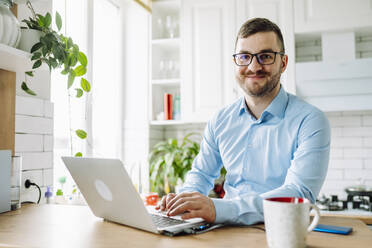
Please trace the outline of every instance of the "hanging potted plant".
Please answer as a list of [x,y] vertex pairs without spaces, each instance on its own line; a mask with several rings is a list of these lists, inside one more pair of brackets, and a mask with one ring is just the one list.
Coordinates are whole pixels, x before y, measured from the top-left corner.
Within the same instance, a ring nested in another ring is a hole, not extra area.
[[[55,15],[55,23],[58,30],[57,31],[52,28],[52,17],[50,13],[46,13],[45,15],[36,14],[30,2],[27,0],[27,4],[33,15],[27,20],[21,21],[27,25],[22,29],[36,30],[40,32],[40,37],[35,44],[33,44],[30,50],[33,63],[32,70],[25,72],[25,79],[22,83],[21,88],[28,94],[36,96],[36,93],[27,86],[27,77],[34,77],[34,71],[43,64],[46,64],[49,68],[49,70],[61,69],[61,74],[67,76],[67,87],[69,90],[73,86],[76,79],[80,78],[80,84],[74,87],[77,99],[83,96],[84,92],[88,93],[91,89],[89,81],[84,76],[87,71],[87,63],[88,63],[86,55],[80,50],[78,45],[73,42],[72,38],[66,36],[61,33],[62,23],[62,18],[57,11]],[[83,129],[79,129],[74,131],[79,138],[84,139],[87,137],[87,133]],[[82,156],[82,152],[77,152],[74,156]]]

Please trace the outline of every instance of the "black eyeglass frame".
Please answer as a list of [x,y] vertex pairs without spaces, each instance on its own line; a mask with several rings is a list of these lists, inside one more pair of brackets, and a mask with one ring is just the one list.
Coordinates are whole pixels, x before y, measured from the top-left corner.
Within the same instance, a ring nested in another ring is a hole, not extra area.
[[[276,55],[278,54],[282,56],[286,54],[284,52],[280,52],[268,51],[266,52],[261,52],[253,54],[251,53],[246,52],[242,53],[233,54],[234,61],[237,66],[249,66],[252,62],[254,57],[256,57],[257,62],[261,65],[271,65],[275,63],[276,59]],[[257,56],[260,54],[264,54],[265,53],[269,53],[274,54],[274,59],[272,63],[266,64],[262,64],[259,60]],[[249,63],[246,65],[239,65],[236,60],[236,56],[242,54],[248,54],[252,56]]]

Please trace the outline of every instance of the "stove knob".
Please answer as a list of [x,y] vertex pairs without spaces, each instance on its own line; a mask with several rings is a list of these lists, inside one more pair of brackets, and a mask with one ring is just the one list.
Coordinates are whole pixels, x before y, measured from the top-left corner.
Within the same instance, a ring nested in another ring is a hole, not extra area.
[[353,209],[359,209],[361,204],[361,200],[359,199],[357,199],[353,201]]
[[348,201],[346,200],[344,200],[342,201],[343,209],[347,209],[348,207]]

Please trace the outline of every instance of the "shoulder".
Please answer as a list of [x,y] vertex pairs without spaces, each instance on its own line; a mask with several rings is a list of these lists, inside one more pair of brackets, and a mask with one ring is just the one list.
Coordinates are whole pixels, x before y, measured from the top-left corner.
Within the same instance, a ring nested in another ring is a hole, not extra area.
[[297,127],[300,132],[304,132],[308,134],[313,134],[320,131],[325,132],[328,136],[330,132],[330,125],[327,117],[325,113],[316,107],[306,102],[298,97],[288,93],[289,98],[287,107],[286,112],[286,116],[292,123],[296,123]]
[[288,103],[286,111],[286,115],[287,114],[291,116],[296,116],[298,117],[307,119],[308,118],[318,118],[327,120],[325,113],[313,105],[310,104],[296,96],[289,93],[287,93],[288,95]]

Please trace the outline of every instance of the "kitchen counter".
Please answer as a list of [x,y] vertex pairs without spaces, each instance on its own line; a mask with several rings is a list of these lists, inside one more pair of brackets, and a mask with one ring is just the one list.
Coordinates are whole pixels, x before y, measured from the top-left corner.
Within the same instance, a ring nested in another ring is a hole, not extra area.
[[329,216],[340,217],[349,218],[358,219],[364,222],[365,224],[372,225],[372,212],[367,211],[363,210],[355,209],[349,209],[351,210],[336,211],[332,211],[320,210],[321,216]]
[[[154,248],[159,247],[201,247],[205,248],[212,247],[267,247],[265,232],[259,229],[250,227],[225,227],[202,234],[173,237],[169,237],[150,233],[103,220],[94,216],[87,206],[57,205],[24,205],[20,210],[0,214],[0,247],[7,247],[150,247]],[[316,232],[309,233],[307,242],[308,247],[321,247],[348,248],[369,247],[372,242],[372,232],[362,221],[350,218],[330,217],[322,217],[319,223],[342,226],[352,226],[353,232],[349,235],[339,235]],[[261,223],[260,228],[265,227]]]

